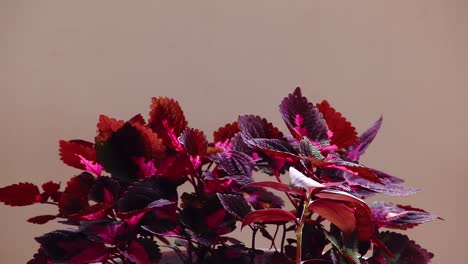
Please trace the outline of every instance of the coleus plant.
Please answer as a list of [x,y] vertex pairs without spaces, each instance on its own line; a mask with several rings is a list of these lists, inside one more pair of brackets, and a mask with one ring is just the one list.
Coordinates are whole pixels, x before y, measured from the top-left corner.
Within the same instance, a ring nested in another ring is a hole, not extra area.
[[[61,184],[50,181],[38,186],[32,183],[20,183],[0,188],[0,201],[11,206],[46,204],[57,207],[57,214],[33,216],[28,222],[42,224],[55,220],[71,228],[53,231],[36,238],[40,245],[38,251],[28,263],[159,263],[163,246],[174,251],[180,256],[180,263],[251,263],[263,252],[254,245],[257,239],[269,239],[273,253],[268,255],[270,263],[308,263],[323,264],[352,263],[374,264],[397,263],[428,264],[433,256],[405,235],[383,229],[408,229],[436,218],[426,211],[411,206],[397,205],[385,202],[377,202],[369,206],[363,199],[378,194],[401,196],[413,194],[418,190],[402,186],[402,179],[362,165],[359,160],[375,137],[382,124],[382,118],[359,136],[353,126],[326,101],[316,104],[309,102],[298,87],[282,101],[279,108],[290,134],[286,135],[265,119],[255,115],[240,115],[237,121],[217,129],[210,143],[202,131],[189,127],[179,104],[172,99],[163,97],[153,98],[148,122],[139,114],[125,122],[101,114],[97,126],[97,134],[93,142],[81,140],[59,141],[60,158],[65,164],[83,171],[70,179],[61,189]],[[251,232],[253,238],[245,243],[228,235],[239,226],[245,232]],[[271,181],[254,181],[254,171],[271,175]],[[188,183],[192,191],[180,194],[180,185]],[[279,193],[283,193],[289,205],[285,204]]]

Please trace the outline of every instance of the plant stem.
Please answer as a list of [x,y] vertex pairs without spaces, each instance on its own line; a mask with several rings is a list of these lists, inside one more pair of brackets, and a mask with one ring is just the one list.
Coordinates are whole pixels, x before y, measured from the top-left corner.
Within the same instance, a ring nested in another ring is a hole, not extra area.
[[286,237],[286,224],[283,224],[283,231],[281,241],[281,254],[285,253],[284,252],[284,245]]
[[303,208],[300,220],[298,225],[295,231],[297,240],[296,242],[297,246],[296,251],[296,264],[301,264],[302,254],[302,232],[304,224],[306,219],[309,214],[308,208],[310,203],[311,198],[311,194],[307,193],[306,198],[303,205]]

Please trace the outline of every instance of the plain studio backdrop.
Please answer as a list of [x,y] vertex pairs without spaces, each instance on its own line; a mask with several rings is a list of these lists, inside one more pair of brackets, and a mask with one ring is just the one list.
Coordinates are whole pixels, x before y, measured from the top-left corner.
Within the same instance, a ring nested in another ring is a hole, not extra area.
[[[466,192],[468,181],[467,137],[468,61],[468,6],[466,1],[375,1],[57,1],[38,1],[0,0],[0,186],[27,181],[39,184],[50,179],[63,182],[79,172],[62,164],[58,157],[58,139],[93,139],[98,115],[102,113],[124,120],[139,112],[147,116],[151,96],[169,96],[179,100],[192,127],[203,129],[209,135],[218,127],[236,119],[239,113],[253,113],[262,115],[284,129],[278,111],[278,103],[296,86],[301,86],[305,95],[314,103],[326,98],[362,132],[382,114],[384,118],[383,128],[364,158],[365,164],[404,178],[409,186],[423,188],[414,196],[392,199],[399,203],[424,208],[446,219],[424,225],[408,232],[413,239],[436,254],[434,263],[465,263],[467,256]],[[52,222],[43,226],[26,223],[29,217],[52,212],[50,206],[40,205],[23,208],[12,208],[0,205],[0,263],[26,263],[39,247],[32,238],[60,226]],[[238,236],[247,237],[251,234],[246,230]]]

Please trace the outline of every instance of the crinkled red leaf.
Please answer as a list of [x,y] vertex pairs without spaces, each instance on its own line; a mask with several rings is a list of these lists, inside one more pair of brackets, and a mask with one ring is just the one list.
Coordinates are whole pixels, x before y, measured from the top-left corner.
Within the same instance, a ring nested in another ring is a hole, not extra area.
[[54,215],[41,215],[39,216],[33,217],[27,220],[28,222],[36,224],[44,224],[52,220],[56,219],[56,216]]
[[69,140],[71,141],[59,140],[59,147],[60,159],[66,164],[72,167],[82,170],[86,170],[86,165],[81,162],[80,156],[89,161],[93,162],[97,162],[96,153],[93,143],[82,140]]
[[74,177],[67,182],[67,186],[61,196],[59,202],[59,212],[64,216],[77,213],[89,206],[88,196],[89,192],[95,181],[95,177],[87,172],[86,172]]
[[100,142],[108,140],[112,135],[112,134],[118,130],[123,126],[125,122],[123,120],[119,120],[112,118],[108,117],[105,115],[99,115],[99,120],[97,124],[97,134],[96,139],[95,137],[96,142]]
[[317,107],[322,114],[326,122],[328,129],[333,132],[331,139],[331,143],[341,148],[345,148],[350,146],[356,143],[358,139],[356,130],[349,121],[347,121],[345,117],[343,117],[341,113],[336,111],[333,107],[331,107],[328,101],[325,100],[318,104],[317,103]]
[[49,195],[53,195],[59,191],[60,187],[60,183],[56,183],[52,181],[48,181],[41,186],[45,193]]
[[40,196],[39,188],[35,184],[29,183],[19,183],[0,188],[0,201],[7,205],[14,206],[22,206],[31,205],[40,201]]
[[238,124],[239,130],[250,138],[260,138],[279,139],[283,139],[284,137],[282,132],[271,123],[266,120],[266,119],[259,116],[253,115],[240,115],[238,118]]
[[132,263],[139,264],[158,264],[161,257],[161,253],[159,247],[156,242],[150,239],[142,238],[137,238],[139,239],[132,240],[129,244],[125,252],[125,257],[132,261]]
[[172,99],[165,97],[159,97],[155,98],[152,98],[152,101],[150,114],[149,125],[154,132],[158,134],[163,140],[165,144],[174,148],[178,148],[179,142],[178,144],[177,138],[183,131],[187,126],[187,122],[184,115],[182,110],[178,102]]
[[358,142],[350,147],[347,154],[348,158],[354,161],[359,160],[360,156],[364,154],[370,144],[374,139],[381,127],[383,120],[381,116],[374,124],[359,137]]
[[243,219],[246,215],[252,211],[250,206],[246,201],[242,195],[238,194],[224,194],[218,193],[217,195],[221,203],[225,210],[239,219]]
[[298,224],[298,220],[297,220],[296,216],[289,211],[284,210],[275,208],[271,208],[269,209],[265,209],[254,211],[246,215],[246,216],[242,221],[242,227],[243,227],[252,223],[264,223],[269,224],[267,223],[287,222],[292,221]]
[[95,242],[88,240],[84,234],[75,231],[61,230],[57,230],[36,238],[36,241],[40,243],[42,248],[47,256],[53,263],[91,263],[103,261],[105,259],[112,253],[104,244]]
[[234,135],[240,131],[237,122],[232,122],[234,123],[229,123],[224,126],[217,129],[213,134],[214,142],[216,146],[222,147],[226,147],[226,146]]
[[144,118],[141,114],[136,114],[138,115],[133,116],[128,122],[134,125],[138,125],[145,126],[146,124],[146,122]]
[[140,133],[140,135],[145,145],[145,157],[152,158],[157,158],[161,157],[166,150],[166,146],[163,144],[163,140],[155,133],[149,127],[139,124],[132,124]]
[[299,141],[304,136],[306,136],[314,142],[320,142],[328,139],[328,129],[325,121],[318,109],[303,96],[299,87],[297,87],[292,94],[289,94],[288,97],[284,98],[279,107],[282,116],[288,128],[295,138]]
[[205,155],[207,151],[208,142],[203,132],[197,129],[187,128],[183,132],[179,139],[180,143],[181,142],[185,149],[194,168],[194,169],[198,169],[202,164],[202,159]]
[[390,203],[380,202],[375,202],[371,207],[372,214],[373,220],[378,227],[392,228],[397,229],[401,229],[403,230],[414,227],[420,224],[434,220],[436,217],[425,211],[421,209],[412,207],[411,206],[395,205]]

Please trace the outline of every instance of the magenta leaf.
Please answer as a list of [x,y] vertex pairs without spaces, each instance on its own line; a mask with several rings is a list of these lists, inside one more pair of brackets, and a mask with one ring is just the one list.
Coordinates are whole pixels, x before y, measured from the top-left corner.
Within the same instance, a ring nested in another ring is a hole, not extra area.
[[100,262],[107,258],[111,252],[104,244],[99,243],[88,240],[84,234],[79,232],[63,230],[57,230],[36,238],[36,241],[40,243],[44,252],[51,261],[58,263],[81,263]]
[[224,194],[218,193],[217,195],[221,203],[225,210],[237,218],[241,220],[242,219],[249,213],[252,211],[250,206],[246,201],[242,195],[238,194]]
[[35,203],[39,202],[40,198],[39,188],[35,185],[31,183],[19,183],[0,188],[0,201],[7,205],[14,206],[24,206],[31,205]]
[[292,94],[289,94],[288,97],[284,98],[279,107],[283,119],[291,132],[298,141],[304,136],[306,136],[314,142],[320,142],[328,140],[328,129],[325,121],[318,109],[303,96],[299,87],[297,87]]
[[66,164],[70,166],[78,169],[85,170],[87,166],[80,161],[83,159],[92,162],[97,162],[96,156],[96,152],[94,148],[94,144],[90,142],[82,140],[72,140],[68,141],[62,140],[59,143],[59,151],[61,160]]
[[273,193],[262,188],[256,187],[250,187],[246,188],[243,188],[245,199],[251,204],[253,208],[257,210],[269,208],[280,208],[284,206],[284,201],[279,197]]
[[298,221],[295,215],[288,211],[281,209],[273,208],[265,209],[254,211],[246,215],[242,222],[242,227],[254,223],[266,223],[266,224],[270,223],[287,222],[292,221],[298,224]]
[[392,232],[384,232],[380,233],[378,237],[388,249],[394,256],[394,258],[387,257],[387,255],[377,248],[374,252],[373,256],[368,261],[369,264],[395,263],[402,264],[426,264],[430,262],[434,255],[411,240],[405,235],[400,234]]
[[120,191],[121,187],[118,181],[107,176],[102,176],[97,178],[95,182],[91,188],[89,192],[89,199],[99,203],[103,202],[110,203],[114,202],[118,196]]
[[201,158],[206,154],[208,142],[203,132],[199,130],[191,128],[188,128],[183,131],[181,136],[179,137],[179,141],[181,142],[189,156],[191,162],[194,168],[196,169],[201,166]]
[[425,211],[421,209],[411,207],[411,206],[394,205],[394,204],[382,202],[375,202],[371,207],[372,214],[373,220],[378,227],[390,228],[399,229],[406,229],[411,228],[423,223],[431,221],[436,219],[436,217]]
[[349,148],[347,156],[348,156],[348,158],[354,161],[358,160],[364,153],[372,142],[376,136],[381,127],[383,120],[381,116],[372,126],[361,135],[360,136],[358,142]]
[[230,149],[230,143],[231,139],[234,135],[240,131],[238,127],[238,123],[236,122],[232,122],[234,123],[229,123],[227,124],[223,127],[218,128],[213,134],[214,142],[216,147],[220,147],[228,149]]
[[39,216],[33,217],[27,220],[28,222],[36,224],[44,224],[52,220],[56,219],[57,216],[53,215],[41,215]]
[[112,209],[112,205],[105,203],[99,203],[90,206],[79,212],[78,213],[69,215],[68,218],[77,221],[84,221],[97,220],[105,218],[110,212]]

